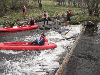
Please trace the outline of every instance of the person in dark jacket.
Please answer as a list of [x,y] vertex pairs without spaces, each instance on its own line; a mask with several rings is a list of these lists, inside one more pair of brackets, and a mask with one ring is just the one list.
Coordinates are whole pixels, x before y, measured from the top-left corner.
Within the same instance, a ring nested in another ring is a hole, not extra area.
[[66,11],[67,17],[67,21],[70,21],[70,17],[72,14],[70,9]]
[[34,19],[31,17],[31,19],[28,24],[32,25],[36,24]]
[[23,9],[23,14],[25,14],[26,8],[24,4]]
[[48,24],[48,15],[46,11],[45,10],[43,14],[44,20],[44,26],[46,21],[47,21],[47,26]]
[[41,35],[40,40],[37,39],[30,44],[31,45],[44,45],[46,41],[47,42],[49,41],[47,40],[45,35],[43,34],[45,33],[41,33]]

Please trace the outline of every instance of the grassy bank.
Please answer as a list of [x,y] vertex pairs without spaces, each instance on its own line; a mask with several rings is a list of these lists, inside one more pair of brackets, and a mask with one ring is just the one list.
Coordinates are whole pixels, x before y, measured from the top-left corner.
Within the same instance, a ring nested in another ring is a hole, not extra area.
[[91,22],[99,21],[99,17],[95,16],[83,15],[76,15],[74,20],[73,18],[69,23],[71,24],[84,21],[93,21]]
[[[53,0],[49,1],[51,0],[42,0],[42,9],[39,9],[38,6],[39,6],[37,2],[29,2],[29,6],[28,4],[26,14],[28,16],[24,17],[25,16],[21,13],[23,13],[21,8],[20,10],[19,8],[17,11],[12,10],[10,11],[5,15],[7,17],[1,17],[0,20],[0,25],[2,25],[4,21],[10,22],[10,23],[14,23],[18,21],[19,20],[23,20],[25,18],[29,19],[31,16],[34,17],[35,21],[37,19],[42,19],[43,15],[43,12],[44,10],[48,12],[49,17],[52,16],[59,14],[57,15],[61,16],[62,14],[66,14],[66,9],[67,11],[70,7],[70,11],[71,9],[74,16],[76,14],[80,12],[81,12],[81,9],[79,8],[72,7],[58,6],[57,3],[53,2]],[[84,20],[89,20],[93,19],[94,20],[98,20],[98,18],[97,17],[93,17],[92,15],[92,17],[87,15],[76,15],[75,18],[76,19],[71,20],[70,23],[71,24],[75,22],[81,21]],[[7,27],[9,24],[9,23],[7,23]],[[86,9],[85,11],[87,11]]]

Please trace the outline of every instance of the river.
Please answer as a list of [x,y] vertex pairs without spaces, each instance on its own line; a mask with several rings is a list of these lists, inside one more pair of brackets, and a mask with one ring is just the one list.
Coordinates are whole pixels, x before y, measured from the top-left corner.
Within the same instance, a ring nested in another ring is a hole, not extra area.
[[81,36],[73,52],[73,53],[65,67],[61,75],[100,75],[100,23],[97,23],[93,26],[86,27],[84,32]]
[[1,44],[3,42],[21,42],[25,41],[23,42],[30,41],[28,42],[35,40],[36,38],[39,39],[41,31],[42,32],[44,32],[47,38],[49,43],[51,42],[52,43],[56,43],[57,45],[57,47],[53,49],[43,50],[33,50],[23,51],[19,50],[21,51],[5,50],[0,50],[0,75],[54,75],[61,65],[63,61],[63,59],[64,61],[66,54],[67,56],[70,51],[76,39],[80,33],[82,29],[82,25],[69,25],[65,26],[61,26],[59,29],[60,30],[52,30],[54,29],[46,30],[40,30],[38,29],[30,30],[15,32],[0,32],[0,40]]

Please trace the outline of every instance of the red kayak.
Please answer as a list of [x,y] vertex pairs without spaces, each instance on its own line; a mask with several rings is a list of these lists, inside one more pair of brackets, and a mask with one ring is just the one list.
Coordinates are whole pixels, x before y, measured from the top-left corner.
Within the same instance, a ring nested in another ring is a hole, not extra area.
[[16,26],[3,28],[0,28],[0,31],[18,31],[31,29],[38,28],[38,25],[31,25],[33,26],[29,25],[24,25],[26,26]]
[[56,47],[58,46],[54,43],[46,43],[43,45],[30,45],[31,42],[8,42],[4,43],[0,43],[0,49],[11,50],[37,50],[42,49],[40,50],[47,49],[51,49]]

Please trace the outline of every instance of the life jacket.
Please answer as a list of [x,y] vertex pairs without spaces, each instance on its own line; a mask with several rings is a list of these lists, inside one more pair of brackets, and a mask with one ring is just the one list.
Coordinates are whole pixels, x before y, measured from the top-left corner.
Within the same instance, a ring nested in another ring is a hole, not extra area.
[[46,13],[44,13],[44,17],[46,17]]
[[69,11],[68,9],[67,14],[71,15],[72,14],[70,9]]
[[30,24],[34,24],[34,19],[30,21]]
[[[46,35],[44,38],[44,42],[42,43],[48,42],[47,38],[46,40]],[[41,39],[42,38],[44,37],[40,37],[40,41]]]
[[25,7],[23,5],[23,9],[25,9]]

